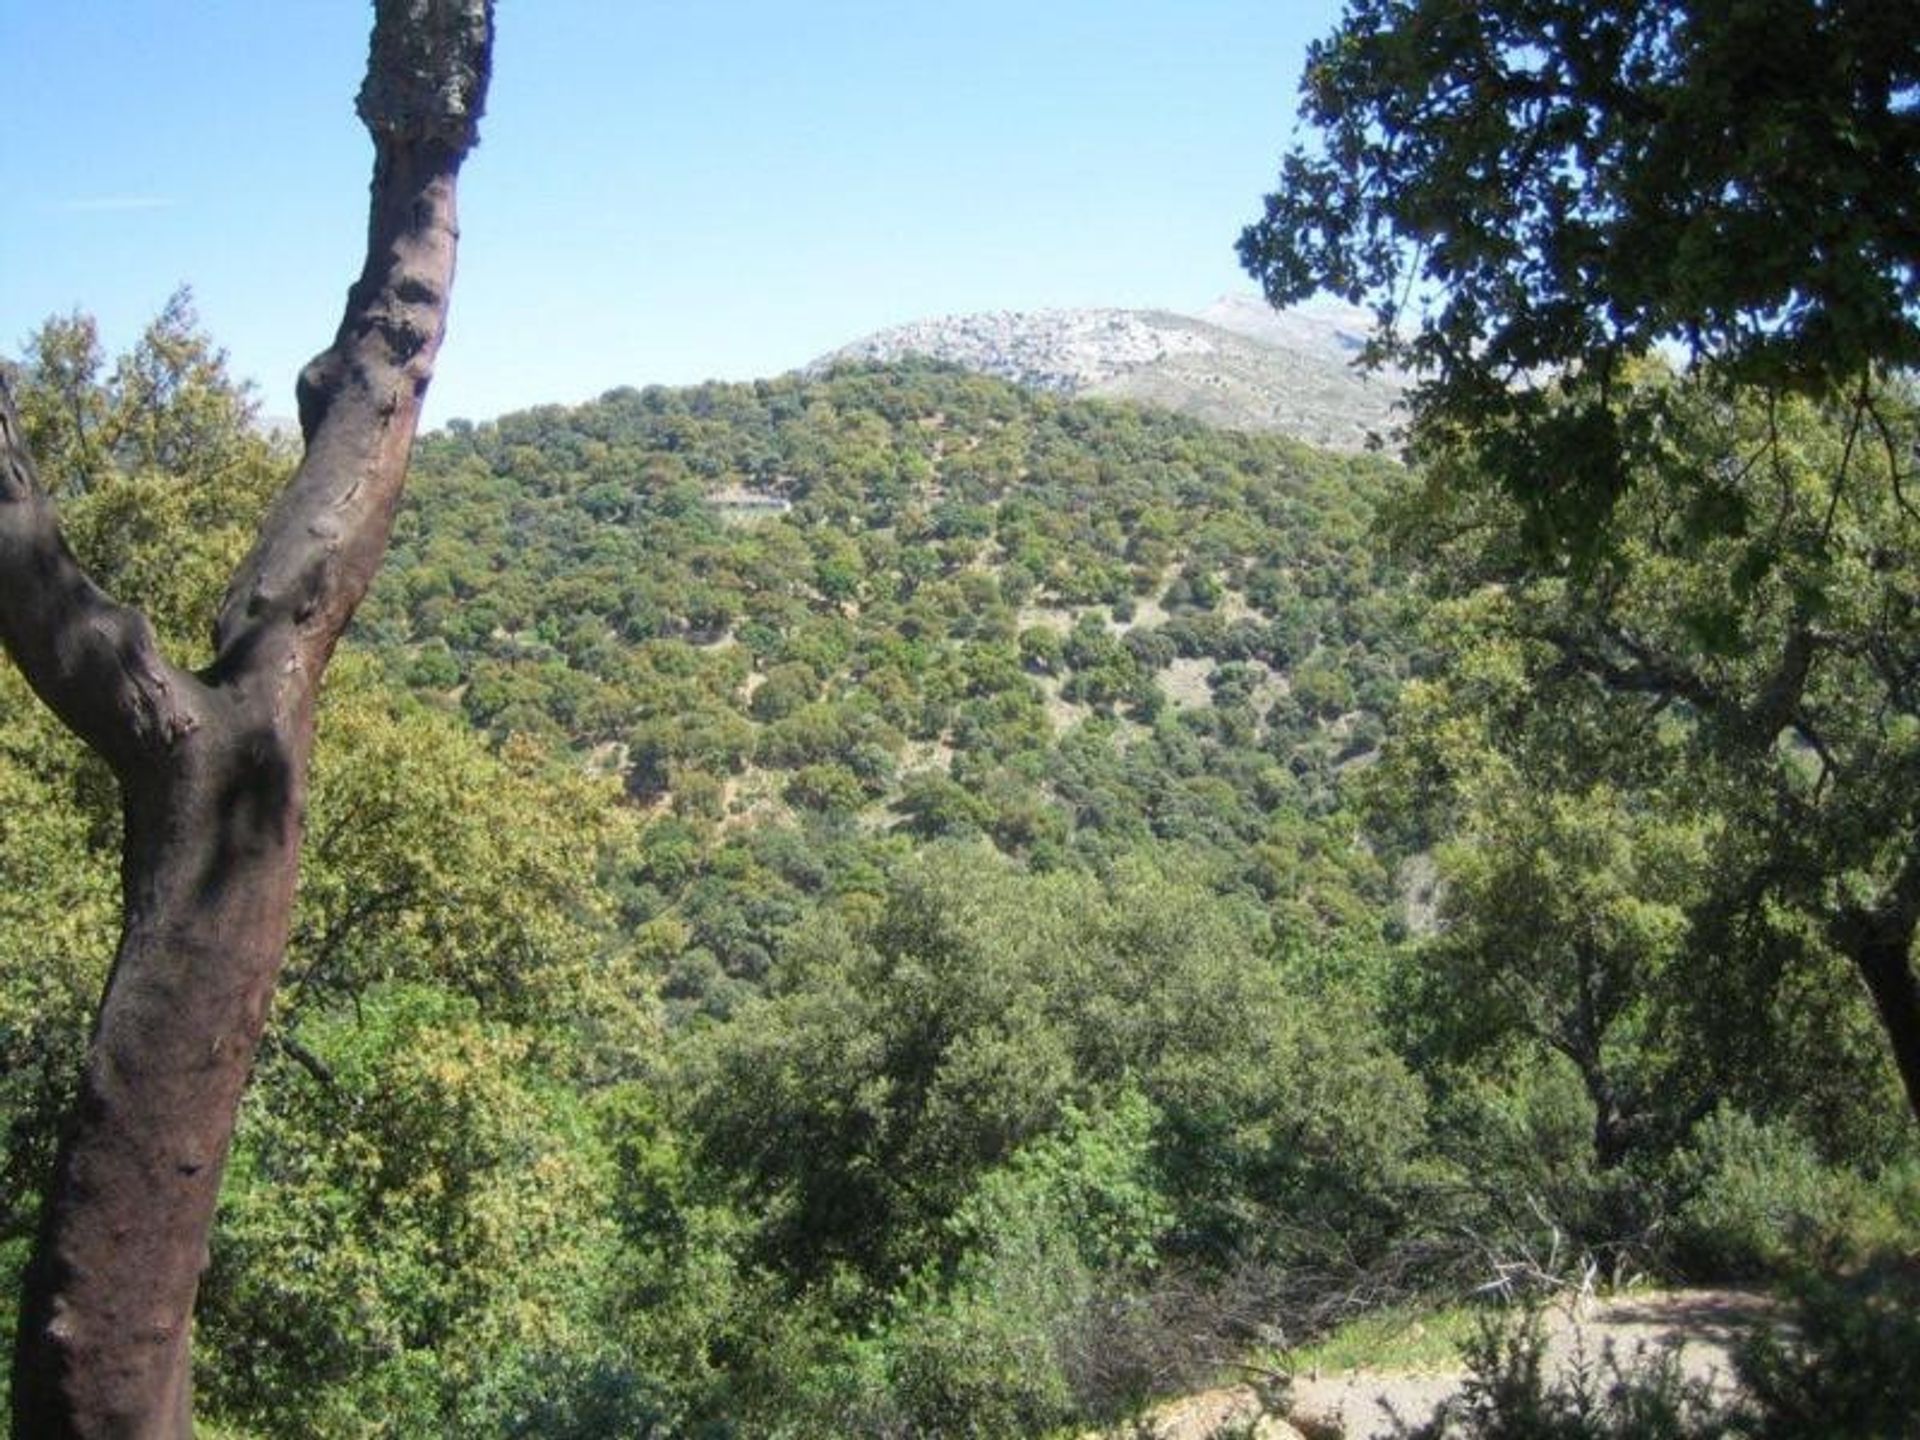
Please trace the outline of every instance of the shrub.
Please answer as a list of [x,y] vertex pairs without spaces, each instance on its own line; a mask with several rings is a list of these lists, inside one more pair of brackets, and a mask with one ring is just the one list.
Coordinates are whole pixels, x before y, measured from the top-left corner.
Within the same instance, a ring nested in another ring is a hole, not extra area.
[[1697,1126],[1692,1145],[1677,1156],[1675,1167],[1683,1196],[1671,1233],[1672,1257],[1683,1272],[1711,1278],[1754,1278],[1783,1272],[1817,1257],[1837,1258],[1846,1253],[1868,1203],[1865,1184],[1853,1172],[1824,1165],[1806,1139],[1784,1124],[1762,1122],[1724,1107]]
[[1062,1129],[1029,1145],[987,1175],[948,1224],[967,1244],[952,1285],[943,1295],[931,1269],[910,1289],[886,1342],[897,1403],[917,1434],[1033,1435],[1083,1414],[1109,1418],[1139,1403],[1156,1368],[1148,1362],[1118,1370],[1086,1364],[1088,1355],[1113,1334],[1120,1311],[1104,1297],[1153,1265],[1156,1239],[1175,1219],[1158,1187],[1150,1150],[1158,1114],[1137,1092],[1127,1092],[1107,1115],[1089,1118],[1070,1106]]
[[1741,1430],[1759,1440],[1856,1440],[1912,1434],[1920,1413],[1920,1273],[1910,1261],[1904,1268],[1881,1268],[1847,1284],[1822,1279],[1801,1282],[1792,1326],[1758,1333],[1738,1355],[1738,1372],[1749,1393]]

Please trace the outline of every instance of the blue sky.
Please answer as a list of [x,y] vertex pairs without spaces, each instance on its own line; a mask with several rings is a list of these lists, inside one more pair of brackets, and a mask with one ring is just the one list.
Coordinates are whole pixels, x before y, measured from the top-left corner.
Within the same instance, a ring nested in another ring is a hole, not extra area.
[[[618,3],[614,0],[500,0],[495,84],[483,142],[463,177],[463,247],[451,335],[429,405],[430,421],[589,398],[613,386],[772,375],[883,325],[948,312],[1104,304],[1196,309],[1218,294],[1248,289],[1230,249],[1270,182],[1291,122],[1304,48],[1337,22],[1337,0],[1027,0]],[[293,374],[329,338],[358,259],[370,147],[351,111],[372,11],[354,0],[0,0],[0,57],[7,93],[0,176],[11,214],[0,232],[0,350],[10,354],[45,315],[83,307],[100,317],[110,348],[125,344],[180,283],[192,285],[203,320],[273,413],[290,413]]]

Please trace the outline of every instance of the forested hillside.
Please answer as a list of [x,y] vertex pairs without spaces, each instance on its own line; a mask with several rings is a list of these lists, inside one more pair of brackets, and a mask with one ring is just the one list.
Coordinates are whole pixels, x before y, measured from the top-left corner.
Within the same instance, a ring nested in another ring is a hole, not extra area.
[[[1920,1170],[1870,1010],[1818,935],[1784,908],[1734,913],[1714,882],[1746,844],[1737,775],[1665,769],[1700,733],[1697,713],[1613,706],[1555,660],[1531,622],[1565,597],[1499,573],[1499,514],[1445,528],[1409,569],[1398,542],[1453,520],[1399,467],[913,363],[740,385],[638,391],[451,428],[420,445],[391,557],[327,692],[293,953],[236,1145],[199,1317],[201,1393],[216,1436],[1029,1435],[1121,1418],[1146,1399],[1382,1303],[1467,1293],[1521,1261],[1719,1278],[1911,1240]],[[177,306],[115,372],[80,319],[51,323],[26,354],[22,406],[82,557],[107,585],[141,595],[181,651],[203,643],[216,591],[287,458],[258,436],[210,344]],[[117,826],[111,786],[6,670],[0,691],[0,1115],[6,1139],[0,1254],[10,1281],[113,939]]]
[[[816,857],[886,841],[982,837],[1035,870],[1106,863],[1142,843],[1176,844],[1230,889],[1380,931],[1385,874],[1338,824],[1341,773],[1370,760],[1411,655],[1407,597],[1367,535],[1373,506],[1397,479],[1392,466],[1204,429],[1167,415],[1108,405],[1063,403],[953,370],[908,367],[683,391],[620,392],[579,411],[538,410],[432,439],[419,456],[410,510],[360,632],[403,680],[493,737],[537,735],[618,779],[662,835],[743,844],[770,828],[804,831]],[[766,942],[697,927],[697,940],[736,978],[764,970]]]

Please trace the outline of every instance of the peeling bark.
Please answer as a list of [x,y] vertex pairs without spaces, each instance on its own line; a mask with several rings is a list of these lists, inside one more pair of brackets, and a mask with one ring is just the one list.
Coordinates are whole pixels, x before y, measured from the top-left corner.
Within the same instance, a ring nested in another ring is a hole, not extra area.
[[367,254],[335,339],[299,379],[305,455],[229,589],[216,623],[214,663],[195,676],[168,663],[143,615],[101,593],[68,551],[21,438],[10,395],[0,383],[0,641],[40,697],[114,769],[124,801],[123,929],[52,1180],[26,1282],[14,1359],[12,1432],[17,1440],[191,1435],[190,1318],[238,1105],[283,962],[294,893],[318,686],[332,652],[384,555],[423,398],[442,337],[456,258],[456,175],[475,138],[490,66],[492,0],[379,0],[360,110],[376,145]]

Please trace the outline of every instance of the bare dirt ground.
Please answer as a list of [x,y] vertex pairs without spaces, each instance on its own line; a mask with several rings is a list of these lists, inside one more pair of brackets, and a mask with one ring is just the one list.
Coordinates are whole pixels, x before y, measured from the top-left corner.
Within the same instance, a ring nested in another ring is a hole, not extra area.
[[[1624,1362],[1641,1349],[1677,1347],[1685,1374],[1727,1384],[1731,1373],[1730,1351],[1743,1332],[1775,1311],[1772,1300],[1754,1292],[1718,1289],[1645,1292],[1552,1307],[1546,1312],[1549,1364],[1561,1375],[1580,1365],[1597,1365],[1609,1349]],[[1274,1424],[1253,1433],[1276,1437],[1303,1435],[1310,1440],[1382,1440],[1397,1434],[1395,1417],[1409,1426],[1429,1419],[1440,1403],[1461,1389],[1465,1367],[1429,1370],[1368,1370],[1295,1376],[1289,1425]],[[1240,1433],[1261,1411],[1253,1389],[1238,1385],[1181,1398],[1157,1409],[1142,1432],[1156,1440],[1205,1440],[1220,1432]]]

